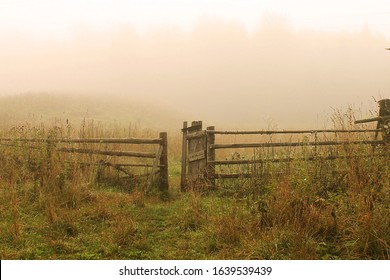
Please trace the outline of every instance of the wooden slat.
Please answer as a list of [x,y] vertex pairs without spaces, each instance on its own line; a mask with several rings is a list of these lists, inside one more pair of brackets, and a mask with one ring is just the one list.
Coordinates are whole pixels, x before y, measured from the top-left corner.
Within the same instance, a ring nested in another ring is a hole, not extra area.
[[206,133],[206,131],[199,131],[195,132],[192,133],[188,134],[187,133],[186,139],[189,140],[199,138],[205,137]]
[[[146,164],[138,163],[140,164],[134,163],[128,163],[124,164],[115,164],[121,166],[136,167],[153,167],[153,165],[151,164]],[[157,165],[158,167],[162,167],[161,165]]]
[[[214,162],[216,158],[216,153],[215,149],[211,149],[210,146],[211,145],[215,144],[215,134],[207,134],[206,142],[207,154],[207,162],[206,169],[207,167],[206,175],[212,189],[216,188],[215,175],[215,166]],[[213,131],[215,130],[215,126],[209,126],[208,128],[207,126],[207,131]]]
[[162,166],[159,171],[160,171],[160,180],[159,189],[164,192],[168,191],[169,187],[169,176],[168,167],[169,169],[168,162],[168,141],[167,132],[160,132],[159,136],[162,140],[163,139],[160,147],[162,147],[162,152],[160,157],[159,158],[159,164]]
[[[138,157],[143,158],[154,158],[156,154],[152,153],[139,152],[115,151],[109,151],[95,150],[87,149],[67,148],[55,148],[55,151],[64,152],[75,153],[96,154],[114,156]],[[139,166],[152,167],[152,165],[142,164],[127,164],[128,167],[129,166]],[[6,144],[0,143],[0,146],[8,146],[12,147],[16,145],[12,143],[10,144]],[[29,146],[24,148],[33,149],[41,149],[41,147]],[[126,164],[123,164],[123,166],[126,166]]]
[[188,162],[191,162],[199,160],[204,159],[206,158],[205,151],[203,150],[196,152],[188,155]]
[[160,138],[151,139],[135,138],[97,138],[75,139],[57,139],[35,138],[11,138],[7,137],[5,138],[0,138],[0,141],[10,141],[33,142],[38,142],[71,143],[97,143],[106,144],[104,143],[111,144],[160,144],[163,140]]
[[184,127],[182,128],[182,132],[184,132],[193,133],[191,132],[202,130],[202,121],[195,121],[193,122],[192,122],[191,126]]
[[187,128],[188,124],[186,120],[184,123],[183,121],[182,138],[182,148],[181,167],[181,191],[183,191],[184,192],[186,188],[186,183],[187,163]]
[[213,161],[209,162],[212,163],[216,165],[233,165],[250,164],[265,163],[269,162],[276,163],[281,162],[302,161],[307,161],[326,160],[347,159],[365,158],[382,157],[386,155],[377,154],[379,155],[367,155],[345,156],[335,156],[317,157],[311,156],[311,157],[289,158],[275,159],[243,160],[223,160]]
[[107,151],[97,150],[87,149],[67,148],[60,148],[56,150],[62,152],[78,153],[93,154],[95,154],[113,156],[137,157],[144,158],[155,158],[157,154],[153,153],[142,152],[122,151]]
[[380,116],[378,117],[370,118],[366,119],[358,120],[354,122],[356,124],[372,122],[377,121],[381,121],[390,120],[390,116]]
[[[120,166],[129,167],[153,167],[153,165],[151,164],[139,164],[135,163],[117,164],[111,164],[110,162],[110,165]],[[89,165],[107,165],[106,163],[102,162],[94,162],[90,163],[84,162],[71,162],[74,163]],[[160,167],[160,165],[157,166]]]
[[286,162],[295,160],[297,159],[290,158],[286,158],[284,159],[273,159],[255,160],[219,160],[209,162],[212,163],[216,165],[234,165],[253,164],[269,162]]
[[308,142],[291,142],[269,143],[253,143],[231,144],[218,144],[210,145],[212,149],[217,149],[238,148],[255,148],[278,147],[285,147],[308,146],[326,146],[349,145],[364,145],[362,144],[369,145],[376,145],[385,144],[385,141],[373,140],[368,140],[366,141],[354,141],[346,142],[330,141]]
[[[84,165],[89,165],[106,166],[110,166],[114,167],[114,168],[118,166],[121,167],[125,166],[130,167],[153,167],[153,165],[151,164],[134,164],[128,163],[130,164],[111,163],[106,161],[94,162],[81,162],[69,161],[65,161],[68,163]],[[158,167],[162,167],[161,165],[157,165]],[[144,173],[149,175],[151,174],[149,173]],[[155,172],[158,173],[158,170]],[[135,173],[134,175],[136,175]]]
[[110,162],[105,161],[101,161],[101,163],[107,166],[113,167],[115,169],[122,172],[131,177],[135,176],[134,175],[122,166],[110,163]]
[[254,175],[246,173],[234,173],[230,174],[215,174],[214,177],[216,179],[222,179],[239,178],[250,178],[254,176]]
[[158,170],[158,168],[160,160],[163,150],[163,146],[161,145],[154,161],[154,163],[152,169],[152,170],[148,179],[148,183],[149,187],[152,187],[154,176],[154,175]]
[[212,134],[257,134],[261,135],[282,134],[303,134],[330,133],[360,133],[375,132],[379,132],[382,130],[376,129],[369,129],[365,130],[358,129],[354,130],[281,130],[279,131],[275,130],[263,131],[265,130],[257,131],[207,131],[207,133]]

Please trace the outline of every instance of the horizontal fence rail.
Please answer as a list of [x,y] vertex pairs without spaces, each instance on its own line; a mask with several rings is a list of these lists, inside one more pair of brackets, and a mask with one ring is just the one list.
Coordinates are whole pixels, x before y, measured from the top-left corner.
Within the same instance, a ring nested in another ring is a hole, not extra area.
[[377,140],[364,140],[362,141],[348,141],[350,142],[344,141],[329,141],[307,142],[291,142],[269,143],[253,143],[231,144],[214,144],[210,145],[210,149],[217,149],[238,148],[256,148],[279,147],[287,147],[310,146],[329,146],[352,145],[365,144],[372,145],[376,145],[385,144],[385,141]]
[[390,120],[390,116],[379,116],[381,117],[367,118],[369,119],[358,120],[354,122],[356,124],[372,122],[379,121],[383,121]]
[[[354,123],[363,123],[373,121],[378,121],[377,129],[321,129],[299,130],[257,130],[249,131],[215,130],[214,126],[205,131],[207,136],[207,168],[203,176],[206,177],[211,187],[215,187],[217,179],[249,178],[254,177],[250,170],[257,164],[261,166],[266,163],[288,163],[296,161],[323,161],[364,159],[387,156],[389,139],[386,135],[388,134],[388,125],[383,125],[390,117],[381,115],[380,117],[357,121]],[[244,143],[216,143],[215,135],[262,135],[266,136],[279,135],[285,135],[290,136],[291,141],[284,141],[282,140],[278,142],[273,139],[263,139],[263,141]],[[272,155],[267,154],[269,150],[265,150],[266,154],[262,157],[261,153],[248,158],[237,153],[233,153],[231,159],[217,159],[217,151],[225,149],[249,149],[247,148],[260,149],[287,148],[289,153],[294,154],[287,154],[283,157],[272,149]],[[299,150],[293,150],[294,147],[313,147],[308,156],[299,155]],[[201,136],[201,132],[186,137],[190,139]],[[330,150],[316,149],[322,147],[334,147]],[[302,140],[296,139],[297,137],[292,135],[302,135]],[[372,148],[369,149],[360,149],[359,145]],[[352,139],[343,139],[348,137],[352,134]],[[380,134],[382,139],[377,139]],[[358,147],[356,151],[352,147]],[[351,148],[345,149],[349,145]],[[238,158],[233,157],[237,154]]]
[[105,144],[161,144],[163,140],[162,138],[151,139],[135,138],[94,138],[76,139],[72,138],[68,139],[64,138],[59,139],[41,138],[11,138],[0,138],[0,141],[11,141],[32,142],[36,142],[59,143],[93,143],[100,144],[98,143]]
[[96,150],[88,149],[68,148],[58,148],[57,151],[64,152],[74,153],[91,154],[95,154],[112,156],[125,157],[129,157],[148,158],[154,158],[156,157],[156,153],[137,152],[125,151],[110,151]]
[[269,159],[247,160],[225,160],[209,161],[210,164],[219,165],[232,165],[253,164],[272,163],[279,163],[297,161],[308,161],[325,160],[348,159],[366,158],[370,158],[380,156],[385,156],[383,155],[358,155],[354,156],[321,156],[323,157],[315,156],[302,157],[294,158],[279,158]]
[[[24,138],[0,137],[0,146],[15,146],[19,143],[32,143],[25,148],[32,149],[40,149],[40,147],[33,144],[43,144],[52,146],[53,150],[59,152],[80,154],[97,155],[115,157],[137,158],[144,159],[151,159],[154,161],[150,163],[125,162],[123,163],[115,163],[105,160],[94,161],[82,162],[78,163],[84,165],[108,166],[120,171],[131,177],[136,176],[147,176],[150,186],[154,178],[155,174],[159,174],[159,184],[161,190],[168,190],[168,151],[167,133],[161,132],[159,138],[76,138]],[[80,147],[63,147],[67,144],[102,144],[141,145],[159,145],[158,152],[131,151],[123,150],[116,150],[107,146],[102,149],[87,148],[83,145]],[[145,174],[140,174],[136,175],[130,172],[126,167],[142,167],[149,168],[150,172]]]
[[[263,168],[265,163],[288,163],[296,161],[314,161],[351,160],[363,158],[383,157],[386,153],[381,152],[388,150],[381,147],[387,147],[388,141],[386,137],[386,127],[378,125],[375,129],[321,129],[299,130],[256,130],[250,131],[244,130],[240,131],[216,130],[214,126],[209,126],[206,130],[202,130],[202,121],[193,121],[189,127],[187,122],[183,123],[181,188],[183,192],[189,187],[206,182],[209,187],[214,188],[218,179],[249,178],[253,177],[252,171],[257,169],[254,165],[258,164]],[[285,135],[291,139],[287,142],[282,139],[278,142],[273,139],[265,139],[254,142],[230,143],[217,143],[216,135],[262,135],[266,136],[279,135]],[[217,159],[217,151],[223,150],[246,149],[254,148],[254,154],[248,159],[236,152],[231,154],[232,158]],[[313,147],[307,155],[302,154],[302,150],[294,149],[299,147]],[[288,148],[284,158],[273,148]],[[257,155],[256,149],[264,148],[266,153],[262,158],[261,152]],[[369,148],[367,149],[360,149],[359,145]],[[321,147],[330,147],[330,150],[319,148]],[[379,135],[383,135],[381,139],[377,139]],[[274,170],[272,174],[276,174],[279,172]],[[381,116],[378,120],[385,120]]]
[[366,130],[356,129],[354,130],[270,130],[264,131],[266,130],[254,131],[220,131],[206,130],[207,134],[226,134],[235,135],[233,134],[240,135],[262,135],[283,134],[308,134],[329,133],[354,133],[375,132],[380,132],[383,130],[377,129],[368,129]]
[[[112,166],[117,167],[115,166],[130,167],[154,167],[154,165],[152,164],[134,163],[127,163],[115,164],[108,162],[102,161],[98,161],[100,162],[87,163],[89,162],[78,162],[78,164],[90,165],[94,165],[99,166],[99,165],[106,166]],[[163,165],[157,165],[157,167],[163,167]],[[73,163],[71,162],[67,161],[69,162],[67,163]]]

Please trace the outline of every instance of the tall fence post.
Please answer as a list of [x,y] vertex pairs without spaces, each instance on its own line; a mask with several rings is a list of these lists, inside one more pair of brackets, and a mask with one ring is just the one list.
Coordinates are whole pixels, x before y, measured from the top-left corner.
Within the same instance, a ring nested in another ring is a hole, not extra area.
[[160,137],[162,140],[161,147],[162,145],[162,151],[160,159],[160,190],[163,191],[167,191],[169,187],[168,176],[168,147],[167,132],[160,132]]
[[182,140],[182,153],[181,172],[181,190],[183,193],[186,189],[186,174],[187,170],[186,166],[187,156],[187,122],[186,120],[183,124],[182,135],[183,133]]
[[[378,121],[377,125],[377,129],[381,129],[382,131],[382,137],[384,141],[389,142],[390,140],[390,120],[381,120],[383,121]],[[379,117],[386,117],[390,116],[390,99],[384,99],[378,101],[379,107]]]
[[207,129],[206,138],[207,136],[206,143],[207,155],[206,160],[207,158],[206,169],[207,167],[206,173],[207,179],[210,183],[210,186],[213,190],[215,187],[215,162],[214,164],[215,158],[215,149],[211,148],[212,147],[210,146],[215,144],[215,134],[212,132],[216,131],[214,126],[208,126]]

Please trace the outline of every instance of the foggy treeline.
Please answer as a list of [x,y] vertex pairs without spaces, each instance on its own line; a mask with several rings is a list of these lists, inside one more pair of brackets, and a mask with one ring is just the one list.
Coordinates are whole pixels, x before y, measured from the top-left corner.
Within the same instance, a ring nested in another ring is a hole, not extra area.
[[281,127],[322,125],[322,118],[332,109],[351,105],[358,106],[372,102],[372,98],[390,97],[390,53],[383,50],[390,45],[384,36],[373,34],[366,27],[357,32],[331,32],[308,30],[296,30],[283,18],[269,17],[260,23],[254,31],[248,32],[240,23],[206,19],[200,20],[192,31],[183,31],[175,26],[166,26],[139,33],[130,26],[118,26],[105,31],[81,27],[77,28],[68,39],[58,39],[36,40],[28,34],[21,32],[1,36],[0,53],[0,96],[20,93],[103,94],[114,98],[118,95],[154,103],[163,108],[174,108],[181,120],[194,118],[216,123],[237,123],[253,124],[262,129],[271,120]]

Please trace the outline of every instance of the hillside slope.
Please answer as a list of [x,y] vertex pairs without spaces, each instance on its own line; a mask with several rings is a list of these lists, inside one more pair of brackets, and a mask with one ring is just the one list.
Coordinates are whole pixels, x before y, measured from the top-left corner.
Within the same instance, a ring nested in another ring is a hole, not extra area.
[[92,119],[96,121],[108,124],[115,123],[122,125],[136,124],[145,127],[159,129],[163,128],[168,129],[172,127],[180,126],[181,118],[180,113],[176,112],[171,108],[162,107],[160,104],[154,104],[145,100],[136,99],[117,95],[90,95],[35,93],[22,94],[0,97],[0,120],[2,124],[12,124],[27,121],[41,121],[66,120],[70,121],[77,126],[84,119]]

